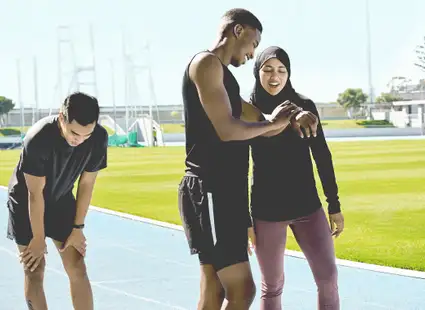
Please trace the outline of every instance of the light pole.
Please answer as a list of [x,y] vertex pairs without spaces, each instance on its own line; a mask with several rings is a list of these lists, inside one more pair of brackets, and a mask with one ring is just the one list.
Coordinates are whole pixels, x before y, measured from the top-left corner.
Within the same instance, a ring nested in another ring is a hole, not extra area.
[[367,41],[367,51],[368,69],[368,73],[369,93],[369,100],[370,104],[373,104],[373,98],[374,94],[372,82],[372,75],[371,54],[371,37],[370,22],[369,1],[370,0],[366,0],[366,21]]

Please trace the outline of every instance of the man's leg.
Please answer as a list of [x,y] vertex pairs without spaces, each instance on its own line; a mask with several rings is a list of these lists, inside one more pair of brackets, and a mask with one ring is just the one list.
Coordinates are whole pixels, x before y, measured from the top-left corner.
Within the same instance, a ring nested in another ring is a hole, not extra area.
[[[74,247],[70,246],[63,252],[59,252],[65,269],[68,276],[69,277],[71,293],[73,304],[75,310],[93,310],[94,307],[93,302],[93,296],[91,287],[87,273],[85,264],[84,259],[78,251]],[[54,242],[58,250],[62,248],[62,242],[54,241]]]
[[200,293],[200,299],[198,303],[198,310],[220,310],[222,306],[224,298],[224,290],[213,266],[209,264],[204,264],[206,265],[201,265],[201,270]]
[[[25,278],[24,283],[24,289],[26,302],[29,310],[47,310],[47,303],[44,291],[43,285],[45,266],[45,259],[43,258],[40,262],[37,268],[32,272],[28,269],[24,269]],[[21,253],[25,250],[27,246],[18,245],[18,248]]]
[[248,198],[247,183],[238,184],[227,184],[224,182],[216,191],[208,195],[208,206],[210,217],[211,227],[211,231],[217,236],[213,238],[214,244],[212,262],[225,293],[225,299],[221,310],[248,310],[253,301],[255,296],[256,290],[250,266],[247,249],[248,245],[248,225],[246,216],[248,207]]
[[[243,217],[247,207],[247,195],[245,187],[238,192],[234,187],[223,184],[212,193],[205,191],[203,182],[197,178],[191,177],[185,177],[179,187],[179,210],[191,252],[198,252],[201,265],[201,295],[198,305],[198,309],[213,310],[225,309],[230,310],[248,309],[255,295],[255,288],[248,260],[247,247],[247,227]],[[223,289],[225,293],[225,307],[222,306],[223,296]],[[229,213],[229,205],[231,210],[237,208]]]
[[[45,266],[45,258],[43,257],[38,266],[34,271],[24,268],[24,292],[27,305],[29,310],[48,310],[43,285]],[[14,207],[13,210],[9,210],[9,217],[8,222],[7,237],[12,240],[16,241],[19,252],[22,253],[26,249],[32,238],[31,227],[29,217],[28,209],[20,208],[20,206],[14,204],[10,200],[8,203]]]
[[202,248],[204,251],[208,243],[212,242],[211,228],[209,228],[209,215],[207,194],[203,191],[202,182],[199,178],[185,176],[180,183],[178,195],[178,205],[181,218],[188,243],[192,254],[198,253],[200,264],[201,277],[200,284],[200,295],[198,303],[198,310],[220,310],[224,299],[224,290],[217,276],[216,271],[213,265],[214,258],[211,253],[199,253]]
[[247,261],[228,266],[216,272],[225,292],[225,299],[222,310],[248,310],[254,299],[256,290],[249,262]]

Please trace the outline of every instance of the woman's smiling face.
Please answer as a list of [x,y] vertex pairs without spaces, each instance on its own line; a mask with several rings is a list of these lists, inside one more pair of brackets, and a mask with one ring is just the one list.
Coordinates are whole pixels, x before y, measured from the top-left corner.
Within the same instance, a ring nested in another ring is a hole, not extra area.
[[285,86],[287,82],[288,78],[288,73],[287,69],[283,64],[283,63],[276,58],[271,58],[264,63],[259,72],[260,82],[263,88],[271,95],[277,95]]

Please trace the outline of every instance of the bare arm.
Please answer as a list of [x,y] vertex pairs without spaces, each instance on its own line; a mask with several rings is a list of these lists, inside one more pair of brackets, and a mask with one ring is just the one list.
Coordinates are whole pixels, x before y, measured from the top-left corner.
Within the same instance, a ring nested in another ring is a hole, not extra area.
[[[241,118],[243,121],[250,122],[255,122],[264,121],[265,119],[260,110],[253,105],[245,101],[241,97],[242,105],[242,114]],[[271,130],[261,135],[261,136],[266,137],[271,137],[277,135],[283,131],[286,127],[282,127],[278,129]]]
[[85,219],[92,197],[93,191],[97,176],[99,171],[107,167],[108,133],[102,128],[96,132],[96,140],[96,144],[92,152],[91,157],[79,179],[76,200],[76,216],[73,224],[80,225],[84,224]]
[[[74,225],[84,225],[85,218],[89,207],[96,178],[97,176],[97,171],[93,172],[84,171],[80,177],[78,185],[76,203],[76,215],[74,219]],[[74,228],[66,241],[60,250],[61,252],[65,252],[68,247],[72,246],[84,257],[86,253],[86,239],[83,233],[82,229]]]
[[84,224],[85,218],[89,207],[93,192],[94,186],[98,172],[90,172],[84,171],[81,176],[79,180],[77,192],[76,203],[76,214],[74,224],[79,225]]
[[192,63],[189,72],[190,76],[197,88],[199,97],[206,113],[213,125],[219,137],[222,141],[243,140],[248,140],[264,134],[269,131],[279,128],[278,124],[268,121],[247,122],[233,117],[229,98],[223,83],[223,70],[222,65],[218,59],[214,56],[209,54],[203,54],[196,57]]
[[45,203],[43,193],[44,188],[46,182],[45,177],[40,177],[31,175],[24,173],[25,178],[28,190],[28,202],[30,222],[33,235],[34,239],[44,239],[45,236],[44,219]]

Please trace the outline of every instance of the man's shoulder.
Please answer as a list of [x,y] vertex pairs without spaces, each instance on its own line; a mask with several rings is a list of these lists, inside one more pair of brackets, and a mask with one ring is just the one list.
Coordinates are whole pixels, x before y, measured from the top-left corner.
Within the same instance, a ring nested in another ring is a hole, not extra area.
[[108,141],[109,135],[107,131],[102,125],[98,123],[95,127],[93,132],[92,139],[91,139],[93,144],[101,146],[107,143]]
[[218,57],[213,53],[209,51],[201,51],[193,55],[191,63],[196,63],[194,64],[202,63],[219,61]]
[[23,141],[24,147],[38,148],[42,149],[47,148],[51,145],[53,145],[54,138],[57,136],[59,130],[57,122],[57,116],[49,116],[40,120],[33,125],[27,132],[25,136]]
[[95,127],[94,131],[97,135],[99,137],[104,139],[108,137],[108,133],[105,127],[104,128],[101,124],[97,123]]
[[212,73],[217,73],[222,71],[222,64],[219,58],[214,54],[208,51],[204,51],[196,54],[195,55],[189,65],[189,72],[191,77],[195,77],[201,73],[207,73],[205,72]]

